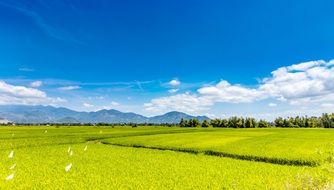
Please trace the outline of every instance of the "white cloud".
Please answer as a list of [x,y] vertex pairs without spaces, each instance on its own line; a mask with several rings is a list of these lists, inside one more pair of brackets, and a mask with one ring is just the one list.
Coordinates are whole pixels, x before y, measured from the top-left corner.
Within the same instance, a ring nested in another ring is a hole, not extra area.
[[320,61],[311,61],[298,64],[295,64],[288,67],[286,68],[290,71],[305,71],[313,67],[314,67],[326,64],[326,62],[322,60],[318,60]]
[[79,89],[82,87],[79,86],[65,86],[63,87],[59,87],[58,89],[63,91],[67,91]]
[[175,79],[171,80],[168,84],[173,87],[176,87],[180,85],[181,83],[178,79]]
[[45,98],[46,96],[46,94],[42,91],[36,89],[24,87],[25,86],[16,86],[5,83],[7,82],[1,81],[0,82],[0,90],[1,94],[8,95],[16,97],[24,97],[41,98]]
[[121,104],[115,101],[113,101],[109,104],[111,105],[108,105],[102,106],[102,109],[110,110],[111,109],[115,109],[116,106],[118,110],[119,107],[120,109]]
[[112,106],[119,106],[120,104],[120,103],[113,101],[111,103]]
[[269,103],[268,106],[271,107],[276,107],[278,105],[275,103]]
[[214,114],[210,113],[205,113],[204,116],[206,116],[210,118],[211,119],[219,118]]
[[88,97],[89,100],[103,100],[106,98],[103,96],[94,96],[92,97]]
[[247,87],[237,84],[231,84],[224,80],[215,85],[210,85],[199,88],[195,94],[191,94],[187,93],[152,99],[149,103],[144,104],[145,110],[153,112],[171,110],[176,110],[180,111],[193,112],[209,109],[213,105],[220,102],[229,103],[249,103],[264,99],[273,98],[282,101],[286,101],[291,105],[312,105],[316,106],[334,104],[334,60],[327,62],[321,60],[319,61],[314,61],[297,64],[286,67],[282,67],[272,72],[270,77],[262,79],[255,87]]
[[179,91],[179,89],[171,89],[167,91],[170,93],[175,93]]
[[100,109],[101,111],[103,109],[108,110],[112,109],[112,107],[110,106],[102,106],[102,109]]
[[182,111],[189,113],[196,113],[200,111],[207,110],[207,107],[212,105],[213,102],[203,97],[201,97],[197,95],[188,93],[183,93],[185,94],[180,94],[166,97],[158,98],[154,99],[149,103],[144,104],[146,112],[147,111],[159,113],[162,113],[175,110]]
[[66,100],[59,98],[54,98],[48,97],[46,93],[37,89],[20,86],[10,85],[3,81],[0,81],[0,104],[3,105],[17,104],[32,105],[42,104],[43,105],[51,105],[66,101]]
[[33,72],[34,70],[35,69],[28,68],[22,67],[24,68],[19,68],[19,71],[28,72]]
[[321,107],[328,108],[334,108],[334,103],[325,103],[321,104]]
[[287,100],[292,104],[296,105],[302,103],[316,102],[322,99],[322,101],[329,101],[323,97],[334,94],[334,68],[329,65],[332,61],[327,63],[324,61],[313,61],[290,66],[280,68],[272,72],[272,77],[264,79],[258,90],[263,91],[272,97],[279,98]]
[[83,103],[83,106],[89,108],[94,107],[94,105],[87,103]]
[[328,62],[327,65],[328,67],[333,66],[334,66],[334,60],[332,60]]
[[232,85],[226,81],[222,80],[217,85],[213,86],[211,86],[203,87],[197,90],[199,94],[207,99],[209,99],[214,102],[222,102],[235,103],[252,102],[255,100],[262,99],[266,97],[264,93],[264,92],[249,88],[243,87],[240,85]]
[[36,88],[40,87],[44,84],[43,83],[42,81],[33,81],[35,82],[31,82],[30,85],[31,87]]

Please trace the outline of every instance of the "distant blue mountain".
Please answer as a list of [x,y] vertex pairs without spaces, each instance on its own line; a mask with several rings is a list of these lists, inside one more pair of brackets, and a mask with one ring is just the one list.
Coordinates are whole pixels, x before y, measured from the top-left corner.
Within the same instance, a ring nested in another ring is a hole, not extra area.
[[170,112],[163,115],[156,116],[149,118],[149,122],[152,123],[178,123],[182,120],[180,119],[191,119],[196,118],[200,121],[209,120],[209,118],[205,116],[192,116],[181,112],[173,111],[174,112]]
[[209,118],[205,116],[193,116],[180,112],[173,111],[162,115],[151,117],[147,117],[134,113],[126,113],[118,111],[113,109],[109,110],[101,110],[94,112],[79,112],[65,108],[60,107],[60,108],[49,106],[33,106],[11,105],[4,106],[0,106],[0,118],[12,121],[16,123],[179,123],[181,119],[191,119],[196,118],[201,121],[205,120],[209,120]]

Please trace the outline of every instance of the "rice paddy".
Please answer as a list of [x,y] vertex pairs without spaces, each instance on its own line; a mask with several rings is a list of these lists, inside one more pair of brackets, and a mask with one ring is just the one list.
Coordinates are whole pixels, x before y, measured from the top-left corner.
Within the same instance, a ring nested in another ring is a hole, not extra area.
[[0,189],[326,189],[332,184],[334,173],[332,154],[334,138],[334,131],[322,129],[206,129],[190,129],[159,127],[140,127],[136,128],[124,127],[37,127],[0,127]]

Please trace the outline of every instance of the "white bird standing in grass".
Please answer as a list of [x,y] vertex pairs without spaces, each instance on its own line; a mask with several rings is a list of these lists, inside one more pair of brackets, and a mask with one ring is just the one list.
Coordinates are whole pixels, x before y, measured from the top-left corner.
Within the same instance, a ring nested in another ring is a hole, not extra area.
[[88,147],[87,144],[84,149],[84,151],[87,151]]
[[13,180],[14,176],[14,173],[12,174],[8,176],[7,176],[5,180],[8,181],[9,181]]
[[9,159],[12,159],[14,156],[14,151],[11,151],[8,156]]
[[70,158],[72,155],[73,157],[73,153],[72,149],[69,153]]
[[15,164],[11,166],[10,169],[11,170],[15,169],[16,165],[17,164]]
[[65,167],[65,172],[71,171],[70,170],[72,166],[72,163],[71,163]]
[[46,129],[44,133],[48,133],[48,131]]
[[69,154],[71,150],[71,147],[70,145],[67,151]]

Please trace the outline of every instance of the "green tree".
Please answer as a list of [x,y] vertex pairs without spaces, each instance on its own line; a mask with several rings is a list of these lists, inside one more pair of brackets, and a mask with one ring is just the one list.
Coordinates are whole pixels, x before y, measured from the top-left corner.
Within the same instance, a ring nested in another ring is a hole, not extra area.
[[291,117],[288,119],[288,127],[291,128],[297,128],[297,126],[295,124],[295,119]]
[[206,120],[203,121],[201,126],[204,128],[206,128],[210,127],[210,123]]
[[189,122],[189,126],[192,127],[196,127],[200,126],[200,123],[198,119],[196,118],[194,119],[190,119]]
[[237,128],[239,119],[236,117],[231,117],[230,119],[229,117],[228,123],[228,127],[231,128]]
[[255,128],[256,126],[256,120],[253,118],[246,118],[245,123],[245,128]]
[[294,123],[295,127],[302,128],[306,127],[305,126],[304,118],[302,117],[297,116],[297,117],[294,118]]
[[284,127],[284,122],[283,118],[279,117],[277,118],[276,118],[274,122],[275,126],[276,127],[280,127],[280,128]]
[[221,120],[219,119],[214,119],[210,121],[210,123],[214,128],[218,128],[221,127]]
[[260,120],[258,123],[258,127],[261,128],[269,128],[270,126],[268,122],[264,120]]
[[186,127],[186,121],[182,118],[179,124],[180,127]]
[[332,125],[331,119],[329,115],[330,114],[325,113],[323,114],[322,115],[320,119],[322,124],[324,128],[330,128],[334,127]]

